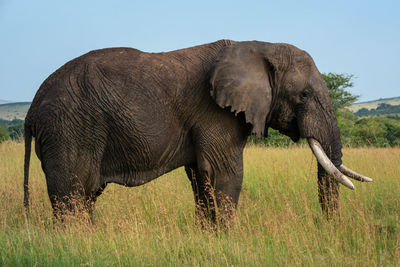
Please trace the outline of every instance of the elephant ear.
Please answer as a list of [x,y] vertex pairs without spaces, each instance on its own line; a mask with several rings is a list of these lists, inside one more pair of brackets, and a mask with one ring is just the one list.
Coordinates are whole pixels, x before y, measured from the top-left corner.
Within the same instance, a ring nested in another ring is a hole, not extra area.
[[266,120],[267,116],[270,111],[272,98],[272,90],[270,82],[270,76],[272,73],[272,66],[261,52],[257,48],[250,44],[246,43],[239,43],[226,48],[222,53],[215,65],[211,77],[211,95],[217,104],[222,108],[230,107],[232,112],[236,114],[244,111],[246,122],[252,125],[252,133],[259,137],[264,135]]

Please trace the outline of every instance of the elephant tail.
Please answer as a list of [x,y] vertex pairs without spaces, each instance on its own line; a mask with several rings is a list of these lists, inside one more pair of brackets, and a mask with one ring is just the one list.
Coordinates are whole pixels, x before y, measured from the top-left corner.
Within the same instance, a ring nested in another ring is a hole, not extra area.
[[24,170],[24,203],[25,211],[28,216],[29,213],[29,190],[28,185],[29,175],[30,157],[31,151],[31,147],[32,135],[31,128],[26,122],[24,127],[25,133],[25,149]]

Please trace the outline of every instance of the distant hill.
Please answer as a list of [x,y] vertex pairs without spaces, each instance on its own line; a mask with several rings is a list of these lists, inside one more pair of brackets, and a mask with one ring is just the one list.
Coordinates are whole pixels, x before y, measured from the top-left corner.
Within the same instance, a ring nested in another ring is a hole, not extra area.
[[11,101],[0,99],[0,104],[4,104],[12,102],[13,101]]
[[31,104],[31,102],[17,102],[15,103],[10,103],[0,104],[0,119],[9,120],[17,119],[21,119],[24,120],[27,112]]
[[363,108],[365,108],[369,110],[371,109],[375,109],[377,108],[379,104],[388,104],[393,106],[400,105],[400,97],[395,97],[391,98],[387,98],[370,101],[357,103],[352,105],[348,109],[354,113]]

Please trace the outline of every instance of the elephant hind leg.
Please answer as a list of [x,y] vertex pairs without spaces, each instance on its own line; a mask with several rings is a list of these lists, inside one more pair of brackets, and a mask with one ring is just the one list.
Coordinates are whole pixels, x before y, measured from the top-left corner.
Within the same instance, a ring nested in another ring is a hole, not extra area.
[[94,202],[91,197],[85,196],[78,193],[60,194],[50,193],[49,197],[51,202],[55,219],[62,222],[79,219],[86,221],[93,221],[92,216],[94,208]]
[[47,187],[55,218],[64,221],[69,218],[75,218],[80,217],[84,219],[92,220],[94,205],[97,197],[101,188],[100,183],[99,164],[96,164],[89,156],[90,152],[80,151],[75,154],[73,150],[68,153],[59,153],[50,157],[45,157],[42,161],[43,168],[46,176]]
[[51,183],[48,189],[49,195],[52,206],[55,219],[63,222],[70,219],[74,220],[79,219],[87,220],[93,223],[94,221],[94,217],[95,203],[99,195],[98,192],[104,190],[101,186],[96,192],[92,193],[86,193],[84,188],[78,183],[77,185],[67,186],[61,191],[57,191],[52,188]]

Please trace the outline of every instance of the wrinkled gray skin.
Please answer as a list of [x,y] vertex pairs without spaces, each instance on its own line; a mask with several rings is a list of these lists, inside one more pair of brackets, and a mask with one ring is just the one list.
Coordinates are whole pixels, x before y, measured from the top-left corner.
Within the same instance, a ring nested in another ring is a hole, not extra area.
[[[28,179],[31,136],[36,137],[35,150],[40,160],[46,177],[48,192],[56,217],[75,207],[68,200],[73,194],[91,213],[96,200],[108,183],[116,183],[130,187],[144,184],[180,166],[184,166],[193,189],[198,218],[207,218],[214,224],[220,219],[225,222],[231,218],[237,205],[243,177],[243,151],[248,135],[266,136],[269,127],[276,129],[296,141],[301,137],[312,137],[321,143],[326,153],[337,167],[341,164],[341,143],[337,123],[326,85],[312,59],[306,52],[291,45],[260,42],[238,42],[223,40],[213,43],[165,53],[147,53],[131,48],[112,48],[92,51],[67,63],[47,78],[36,94],[25,121],[26,140],[25,175],[25,205],[28,206]],[[319,199],[323,210],[329,215],[338,208],[338,184],[318,165]]]

